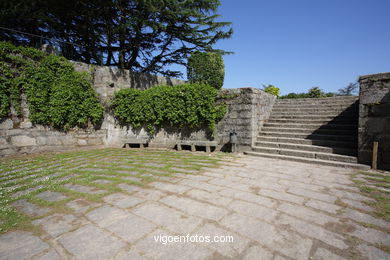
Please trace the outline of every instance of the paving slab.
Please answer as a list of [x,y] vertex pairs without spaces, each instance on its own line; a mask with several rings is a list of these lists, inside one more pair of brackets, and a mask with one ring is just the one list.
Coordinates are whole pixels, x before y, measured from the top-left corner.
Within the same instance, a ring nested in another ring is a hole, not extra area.
[[326,249],[322,248],[317,248],[317,249],[312,258],[314,260],[330,260],[328,259],[337,260],[344,260],[346,259],[333,253]]
[[151,187],[164,191],[170,192],[178,194],[181,194],[191,189],[190,187],[181,185],[179,184],[174,184],[162,182],[155,182],[150,184]]
[[132,196],[127,195],[119,193],[114,193],[116,194],[111,194],[103,198],[103,202],[104,201],[107,203],[112,204],[120,208],[129,208],[134,206],[138,204],[143,202],[143,200],[139,198]]
[[140,190],[140,188],[138,186],[134,185],[127,184],[125,183],[120,183],[122,184],[118,184],[118,187],[122,189],[124,191],[130,193],[132,193]]
[[56,237],[65,233],[75,228],[84,224],[86,224],[86,221],[82,218],[78,218],[72,215],[67,215],[55,214],[44,218],[36,220],[32,222],[35,225],[40,225],[43,230],[48,234],[53,237]]
[[191,199],[179,197],[173,195],[171,196],[167,196],[160,200],[162,202],[171,207],[176,208],[186,213],[203,218],[218,221],[229,212],[226,209],[219,207],[214,206],[209,204],[196,201]]
[[142,182],[142,178],[139,178],[131,176],[120,176],[121,179],[131,181],[140,183]]
[[101,204],[93,202],[83,199],[77,199],[67,203],[66,206],[72,209],[77,213],[84,213],[89,210],[89,209],[94,208],[100,205]]
[[114,181],[103,179],[99,179],[92,182],[95,182],[93,183],[100,184],[104,184],[102,185],[107,184],[112,184],[113,182]]
[[0,235],[0,259],[31,259],[33,256],[38,254],[49,248],[48,244],[40,239],[29,232],[19,231],[13,231],[15,232],[10,232],[6,234]]
[[14,207],[21,212],[29,216],[35,217],[40,216],[47,214],[50,210],[50,209],[38,206],[34,204],[29,202],[26,200],[22,199],[12,203],[13,208]]
[[263,221],[248,217],[235,213],[222,219],[221,224],[226,227],[263,245],[267,247],[296,259],[308,259],[311,247],[313,244],[312,240],[288,231],[279,229],[274,226]]
[[37,257],[36,259],[39,260],[60,260],[63,258],[53,249],[51,249],[49,250],[43,254]]
[[107,205],[96,209],[87,214],[87,218],[97,224],[99,227],[104,228],[110,231],[119,237],[129,242],[133,242],[154,230],[156,226],[154,224],[124,210],[116,208]]
[[43,200],[51,202],[59,201],[67,199],[68,197],[62,193],[58,192],[51,191],[47,191],[40,193],[35,196]]
[[202,223],[202,219],[187,215],[174,209],[163,206],[153,202],[149,202],[133,209],[132,208],[132,213],[148,220],[170,231],[180,234],[184,234],[191,233],[198,226]]
[[137,250],[131,249],[120,253],[111,259],[116,260],[143,260],[146,258],[142,256],[136,251]]
[[201,236],[207,236],[211,238],[218,237],[218,239],[222,238],[227,240],[227,242],[216,242],[206,243],[205,246],[211,249],[216,251],[220,254],[224,256],[232,258],[236,257],[242,253],[246,249],[250,242],[250,240],[239,235],[235,233],[229,231],[223,228],[219,227],[214,224],[207,223],[195,232]]
[[79,185],[80,184],[67,184],[63,185],[64,188],[77,192],[91,194],[101,194],[105,192],[107,192],[106,191],[95,187]]
[[256,259],[267,260],[271,260],[276,258],[273,258],[273,254],[270,251],[259,246],[251,246],[243,258],[243,260],[252,260]]
[[107,259],[116,255],[126,244],[119,239],[113,236],[108,232],[103,230],[92,224],[88,224],[72,232],[65,234],[58,239],[58,241],[66,250],[72,254],[75,259]]
[[361,252],[363,256],[367,257],[369,260],[386,259],[390,259],[390,254],[387,253],[375,247],[367,245],[362,244],[360,245],[359,245],[357,249]]
[[146,237],[135,244],[135,248],[144,253],[145,256],[154,259],[164,260],[167,259],[186,259],[191,260],[206,259],[210,259],[213,254],[213,251],[202,246],[197,244],[189,243],[170,243],[164,244],[156,241],[155,239],[161,237],[172,236],[172,233],[168,233],[163,230],[157,230]]

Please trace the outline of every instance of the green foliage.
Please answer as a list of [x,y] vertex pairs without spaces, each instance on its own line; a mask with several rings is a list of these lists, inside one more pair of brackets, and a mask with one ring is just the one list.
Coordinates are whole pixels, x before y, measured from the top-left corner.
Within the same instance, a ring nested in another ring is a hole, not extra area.
[[[181,76],[181,72],[177,70],[172,70],[172,64],[185,65],[188,55],[195,50],[205,51],[212,50],[214,45],[220,40],[230,38],[233,32],[230,22],[223,21],[218,14],[218,9],[221,4],[220,0],[132,0],[120,1],[114,0],[54,1],[40,0],[17,1],[3,0],[0,3],[0,25],[16,30],[45,37],[45,42],[59,42],[63,41],[71,43],[58,46],[62,55],[68,59],[89,63],[110,66],[114,66],[139,72],[158,74],[171,77]],[[42,38],[13,33],[0,29],[0,39],[10,41],[17,44],[27,45],[36,47],[42,45]]]
[[286,95],[278,97],[281,99],[304,98],[317,98],[330,97],[335,96],[335,94],[330,92],[326,93],[322,91],[319,87],[312,87],[314,88],[310,88],[307,93],[290,93]]
[[196,51],[189,57],[187,67],[187,74],[188,80],[192,83],[200,83],[209,85],[219,90],[223,85],[224,79],[224,63],[221,54],[213,52],[202,52]]
[[32,48],[20,47],[16,47],[9,43],[4,42],[0,42],[0,56],[1,60],[0,65],[0,117],[3,118],[9,115],[11,104],[14,108],[19,116],[21,113],[20,102],[22,93],[26,94],[30,114],[29,119],[34,123],[49,125],[60,129],[67,130],[73,127],[77,126],[86,127],[89,121],[96,125],[102,118],[103,112],[103,107],[101,106],[91,85],[87,74],[76,72],[71,63],[64,58],[53,55],[47,55],[40,51]]
[[312,87],[314,88],[310,88],[308,92],[308,97],[311,98],[317,98],[324,97],[325,95],[325,93],[318,87]]
[[338,90],[339,93],[337,94],[340,96],[354,96],[352,95],[356,94],[356,90],[357,90],[359,86],[358,83],[349,83],[347,86]]
[[226,107],[215,103],[218,91],[210,86],[202,84],[186,84],[177,86],[158,86],[147,90],[127,89],[123,89],[115,93],[115,96],[112,105],[115,117],[124,125],[128,124],[134,127],[139,127],[146,125],[152,135],[156,127],[162,126],[165,122],[172,126],[187,127],[193,128],[207,124],[211,130],[214,130],[217,122],[223,117],[226,112]]
[[268,84],[270,85],[263,85],[263,91],[270,94],[275,95],[277,97],[281,96],[280,95],[280,88],[277,87],[273,85]]

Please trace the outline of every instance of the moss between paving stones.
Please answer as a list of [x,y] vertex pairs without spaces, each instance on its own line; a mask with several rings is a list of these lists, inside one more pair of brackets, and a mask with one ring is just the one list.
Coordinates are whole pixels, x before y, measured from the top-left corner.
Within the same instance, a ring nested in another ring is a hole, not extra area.
[[[387,191],[380,188],[389,188],[390,191],[390,175],[387,173],[379,173],[360,171],[354,175],[354,181],[356,186],[359,187],[360,191],[366,195],[374,199],[375,201],[364,202],[375,209],[375,215],[382,218],[387,221],[390,221],[390,192]],[[365,180],[360,179],[356,179],[358,175]]]
[[[80,198],[97,204],[102,203],[102,198],[110,194],[120,192],[126,192],[117,185],[122,183],[127,185],[143,187],[149,183],[161,177],[168,177],[175,173],[192,174],[188,171],[198,172],[205,167],[217,167],[219,161],[228,155],[217,153],[209,154],[170,151],[166,150],[139,150],[110,148],[41,155],[36,156],[31,155],[20,158],[8,159],[0,159],[0,234],[15,229],[31,230],[35,233],[40,232],[30,221],[56,213],[70,213],[74,210],[65,205]],[[26,216],[10,205],[21,198],[39,207],[49,209],[48,213],[38,217]],[[68,183],[97,188],[105,192],[100,194],[90,194],[67,189],[64,185]],[[67,197],[63,200],[57,201],[48,201],[35,196],[46,191],[60,192]],[[98,180],[106,180],[111,182],[104,183],[94,182]],[[124,179],[130,176],[140,180]]]

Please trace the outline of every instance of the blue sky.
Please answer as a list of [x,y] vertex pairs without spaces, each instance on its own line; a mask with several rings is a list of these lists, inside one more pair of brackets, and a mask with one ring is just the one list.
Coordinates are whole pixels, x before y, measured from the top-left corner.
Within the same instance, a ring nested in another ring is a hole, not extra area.
[[218,13],[222,16],[220,21],[229,21],[233,23],[234,34],[232,38],[218,43],[215,47],[235,52],[233,55],[224,56],[225,66],[225,77],[224,88],[250,87],[260,87],[264,84],[272,84],[280,87],[282,94],[293,92],[305,92],[313,86],[318,86],[325,91],[334,92],[352,82],[356,82],[360,75],[385,72],[390,72],[390,0],[248,0],[237,1],[231,0],[221,0],[221,5]]

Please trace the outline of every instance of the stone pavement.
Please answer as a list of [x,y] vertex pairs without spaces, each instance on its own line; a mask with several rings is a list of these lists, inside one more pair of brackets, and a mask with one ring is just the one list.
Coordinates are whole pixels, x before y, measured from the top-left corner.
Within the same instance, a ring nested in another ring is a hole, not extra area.
[[[361,195],[351,180],[352,170],[262,158],[241,156],[235,160],[224,162],[222,167],[205,170],[199,174],[176,174],[174,178],[166,178],[150,184],[148,188],[142,188],[126,184],[121,184],[124,193],[114,193],[103,198],[104,203],[91,203],[82,199],[72,201],[67,204],[74,211],[67,213],[50,215],[34,221],[35,225],[41,226],[43,232],[38,234],[24,231],[12,231],[0,236],[0,259],[197,259],[390,259],[390,255],[383,251],[390,247],[389,223],[369,214],[373,209],[362,203],[371,199]],[[188,235],[197,236],[232,236],[235,242],[227,243],[162,243],[154,241],[157,238],[172,235]],[[54,201],[62,199],[61,193],[46,192],[39,195],[44,199]],[[69,189],[82,192],[100,193],[100,189],[90,190],[80,185],[68,185]],[[28,203],[21,201],[19,206],[34,211]]]

